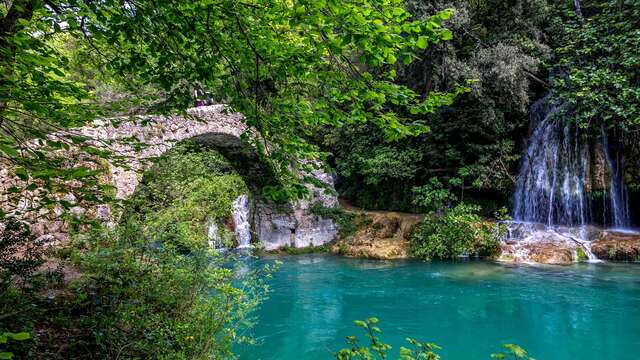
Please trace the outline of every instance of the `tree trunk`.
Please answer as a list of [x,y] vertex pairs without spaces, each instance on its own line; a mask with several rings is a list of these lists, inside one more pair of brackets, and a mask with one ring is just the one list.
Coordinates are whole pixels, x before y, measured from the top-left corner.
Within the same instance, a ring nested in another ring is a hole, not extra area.
[[0,21],[0,46],[6,46],[6,40],[18,30],[18,19],[23,19],[30,20],[33,14],[34,8],[40,4],[40,2],[36,0],[15,0],[4,17]]
[[[42,6],[42,2],[37,0],[14,0],[6,15],[0,19],[0,71],[5,72],[11,71],[7,68],[14,56],[14,52],[9,43],[9,39],[19,30],[19,19],[31,20],[35,7]],[[0,78],[0,91],[7,91],[6,86],[6,82],[2,77],[10,75],[6,74]],[[0,102],[0,115],[6,107],[6,102]],[[2,98],[6,98],[6,94],[2,94]],[[0,125],[2,125],[3,119],[0,119]]]

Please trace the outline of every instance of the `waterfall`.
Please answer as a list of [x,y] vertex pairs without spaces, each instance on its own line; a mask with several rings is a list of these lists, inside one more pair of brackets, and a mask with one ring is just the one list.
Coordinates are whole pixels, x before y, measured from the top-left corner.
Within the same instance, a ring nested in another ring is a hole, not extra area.
[[[550,95],[533,104],[530,114],[533,129],[522,159],[514,196],[513,218],[517,221],[544,223],[548,226],[558,225],[577,226],[592,223],[590,200],[584,186],[589,181],[591,158],[590,145],[577,125],[562,115],[569,107],[554,100]],[[611,214],[602,222],[619,227],[630,226],[627,196],[624,184],[622,162],[612,156],[606,133],[604,130],[600,139],[610,176],[608,203],[604,206]]]
[[209,246],[213,249],[222,249],[225,247],[224,242],[220,235],[217,223],[214,218],[213,220],[210,220],[207,226],[207,230],[208,242]]
[[588,211],[584,188],[585,181],[589,172],[589,157],[588,144],[581,139],[578,127],[556,115],[566,108],[561,104],[557,104],[545,97],[533,105],[531,111],[531,120],[534,127],[521,163],[514,199],[514,220],[537,222],[548,224],[583,225],[588,221]]
[[614,227],[624,227],[629,225],[630,221],[628,200],[628,196],[624,182],[624,178],[623,174],[624,168],[624,160],[612,157],[612,150],[609,144],[608,137],[606,132],[603,128],[601,132],[603,144],[603,149],[606,161],[611,173],[610,186],[609,194],[611,203],[611,211],[612,223]]
[[235,233],[238,244],[238,248],[244,248],[251,247],[251,234],[249,221],[250,211],[249,199],[248,195],[240,195],[233,201],[232,206],[233,211],[232,215],[235,228]]

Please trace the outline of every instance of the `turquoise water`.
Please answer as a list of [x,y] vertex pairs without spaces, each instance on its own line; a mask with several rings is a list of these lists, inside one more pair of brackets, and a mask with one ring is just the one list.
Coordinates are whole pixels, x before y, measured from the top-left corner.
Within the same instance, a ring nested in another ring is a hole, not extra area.
[[390,262],[359,260],[323,255],[279,257],[283,263],[271,282],[273,292],[258,312],[258,325],[251,331],[262,345],[242,347],[239,358],[255,360],[331,359],[331,353],[343,345],[345,336],[363,334],[353,324],[353,320],[375,316],[379,318],[384,340],[394,346],[392,360],[407,336],[434,342],[444,347],[440,354],[444,360],[490,359],[489,354],[498,350],[501,343],[516,343],[524,347],[538,360],[555,359],[640,359],[640,266],[629,264],[583,264],[567,267],[508,266],[485,262],[435,263],[409,262]]

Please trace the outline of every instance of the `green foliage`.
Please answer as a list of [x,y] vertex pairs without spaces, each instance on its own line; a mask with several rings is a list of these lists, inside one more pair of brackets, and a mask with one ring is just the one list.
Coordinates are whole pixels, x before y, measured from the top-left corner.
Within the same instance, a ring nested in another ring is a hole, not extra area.
[[[87,247],[88,251],[73,254],[72,258],[83,270],[83,277],[73,286],[76,300],[67,299],[64,310],[57,321],[69,322],[71,326],[77,326],[101,329],[93,339],[85,339],[96,344],[94,357],[100,354],[110,357],[118,355],[127,358],[142,358],[150,356],[161,359],[214,359],[231,357],[231,344],[247,340],[240,331],[251,324],[250,313],[258,304],[262,294],[267,290],[264,281],[269,277],[259,271],[241,277],[223,263],[234,259],[222,259],[197,246],[178,251],[165,240],[162,247],[156,247],[144,242],[139,225],[132,221],[121,225],[115,233],[106,232],[91,234],[79,238],[78,246]],[[83,311],[87,317],[84,321],[77,317],[76,311]]]
[[[283,186],[265,188],[265,194],[276,200],[301,197],[307,194],[300,178],[289,167],[297,159],[327,156],[306,140],[321,126],[348,126],[368,122],[380,128],[388,139],[397,139],[426,132],[429,128],[413,117],[426,114],[452,102],[456,92],[432,92],[425,96],[395,82],[400,64],[410,64],[430,45],[453,38],[451,32],[441,25],[454,14],[451,9],[442,10],[423,20],[417,20],[404,9],[400,0],[300,1],[268,1],[230,2],[190,1],[179,4],[145,1],[123,4],[119,1],[45,1],[18,0],[0,3],[0,159],[10,164],[18,181],[11,201],[18,203],[24,190],[43,189],[34,210],[60,203],[56,194],[72,191],[78,199],[99,203],[112,202],[98,182],[102,168],[95,165],[105,158],[122,160],[102,146],[91,142],[86,137],[67,131],[100,117],[118,125],[113,115],[158,112],[180,112],[192,103],[194,89],[211,89],[214,100],[244,114],[246,123],[251,130],[243,136],[254,145],[260,157],[276,171]],[[79,167],[61,150],[79,149],[78,157],[88,166]]]
[[238,175],[225,175],[208,179],[200,178],[193,179],[185,189],[186,196],[176,199],[177,201],[170,206],[147,216],[144,227],[144,235],[151,239],[161,238],[175,240],[173,244],[180,247],[207,246],[205,227],[206,221],[218,221],[231,217],[232,204],[233,200],[247,191],[243,181]]
[[[157,160],[156,164],[146,173],[136,195],[126,203],[131,209],[127,215],[139,220],[143,236],[149,242],[161,241],[164,246],[172,246],[182,250],[207,247],[207,223],[215,222],[222,225],[231,217],[232,201],[242,194],[247,194],[248,190],[242,178],[232,170],[231,166],[220,154],[215,151],[201,147],[191,142],[181,143]],[[219,226],[220,237],[234,245],[229,233],[223,226]]]
[[[436,177],[432,177],[428,183],[422,186],[413,188],[414,198],[414,204],[427,211],[428,212],[440,211],[449,205],[450,202],[455,200],[456,198],[447,188],[443,188],[443,184]],[[457,182],[453,179],[459,180],[456,178],[449,180],[450,183]]]
[[31,277],[38,267],[44,263],[44,258],[43,241],[37,241],[30,231],[28,225],[14,219],[10,218],[3,222],[4,228],[0,234],[0,293],[6,292],[10,286],[16,283],[28,283]]
[[233,166],[218,152],[199,145],[191,141],[186,141],[178,144],[167,153],[155,160],[155,164],[145,173],[137,191],[140,205],[145,204],[153,207],[153,209],[166,207],[177,199],[183,199],[190,195],[192,188],[191,182],[201,179],[210,179],[233,172]]
[[232,357],[231,344],[248,341],[240,331],[252,323],[249,315],[267,289],[265,283],[270,269],[265,273],[258,271],[240,277],[227,265],[236,259],[221,257],[210,249],[207,243],[206,221],[221,222],[231,215],[232,201],[247,190],[241,178],[231,170],[228,163],[216,152],[186,142],[164,155],[146,175],[139,193],[131,200],[132,206],[114,232],[103,231],[80,236],[78,246],[89,250],[73,254],[72,258],[86,275],[76,285],[76,293],[89,295],[108,308],[92,314],[93,326],[104,330],[95,337],[99,353],[116,354],[129,358],[140,358],[151,354],[158,359],[214,359]]
[[[361,164],[356,163],[357,168],[350,171],[360,172],[364,178],[364,182],[368,185],[378,185],[382,182],[392,181],[398,179],[404,179],[412,177],[415,173],[417,169],[415,164],[421,160],[422,156],[419,152],[413,149],[409,149],[405,151],[398,151],[391,147],[376,148],[371,158],[361,158]],[[342,169],[344,174],[346,169],[344,166]]]
[[[92,203],[107,202],[112,199],[105,193],[105,188],[99,184],[99,160],[111,155],[101,145],[90,143],[84,135],[66,130],[82,125],[98,117],[118,113],[122,103],[130,103],[131,96],[107,103],[98,104],[93,94],[78,77],[74,77],[71,54],[78,43],[73,40],[84,38],[77,20],[83,15],[75,12],[75,2],[66,2],[61,8],[56,5],[57,1],[46,1],[18,0],[0,3],[0,74],[0,159],[16,179],[6,203],[16,205],[27,191],[39,189],[38,202],[28,202],[27,210],[47,209],[59,204],[63,210],[69,208],[68,204],[60,200],[60,193],[73,193],[76,198]],[[72,159],[67,151],[73,147],[80,151]],[[23,209],[14,212],[17,216]]]
[[372,360],[378,358],[386,358],[387,352],[391,349],[391,345],[382,342],[378,335],[382,331],[376,325],[379,321],[378,319],[373,317],[363,321],[359,320],[354,321],[356,326],[365,330],[369,343],[366,345],[360,345],[356,336],[348,336],[346,339],[349,348],[342,349],[334,354],[335,358],[341,360],[349,360],[353,359]]
[[[38,328],[38,341],[26,347],[12,348],[17,357],[35,354],[40,358],[63,359],[115,358],[196,359],[232,359],[232,344],[253,342],[243,334],[253,323],[251,313],[267,293],[266,282],[274,268],[270,266],[246,273],[235,271],[236,258],[230,254],[222,256],[207,246],[206,221],[215,221],[221,224],[230,216],[233,198],[248,191],[242,180],[216,152],[185,142],[158,160],[158,164],[148,171],[137,194],[127,203],[128,207],[115,228],[97,228],[74,235],[72,243],[49,259],[59,263],[63,271],[79,270],[78,278],[69,284],[61,281],[61,277],[31,279],[22,286],[11,285],[0,299],[0,320],[10,319],[13,324],[10,330]],[[57,294],[51,300],[42,301],[42,292]],[[10,224],[15,231],[3,234],[21,234],[22,228]]]
[[[452,33],[441,24],[454,12],[448,8],[422,20],[416,20],[403,8],[401,0],[351,1],[258,1],[229,2],[192,1],[179,5],[143,1],[126,8],[112,1],[79,5],[86,14],[90,38],[100,48],[118,44],[118,57],[109,63],[109,68],[119,74],[130,74],[148,84],[158,84],[166,93],[168,106],[183,108],[192,101],[193,88],[211,89],[215,101],[224,102],[233,110],[244,114],[246,124],[257,132],[255,137],[246,136],[266,162],[270,163],[283,182],[283,188],[290,196],[299,196],[303,187],[293,185],[301,179],[291,178],[290,167],[292,160],[326,155],[306,140],[321,126],[348,126],[368,122],[380,128],[386,139],[398,139],[427,131],[428,127],[414,118],[451,103],[456,93],[435,92],[423,97],[408,87],[394,83],[400,64],[408,64],[418,57],[418,53],[432,44],[450,39]],[[280,197],[273,191],[268,191],[273,197]]]
[[[384,343],[380,338],[381,329],[377,325],[380,321],[376,318],[372,317],[363,321],[359,320],[354,321],[355,325],[364,330],[369,343],[362,346],[356,336],[347,336],[346,340],[348,347],[340,350],[334,353],[334,358],[338,360],[364,360],[387,359],[390,355],[391,345]],[[421,342],[411,338],[405,338],[412,347],[400,347],[398,360],[437,360],[441,358],[436,351],[443,349],[438,345],[431,342]],[[492,358],[502,359],[527,360],[535,360],[527,355],[527,351],[515,344],[503,344],[504,352],[491,354]]]
[[565,102],[570,103],[574,119],[583,127],[595,126],[597,130],[603,125],[628,131],[636,129],[640,124],[640,82],[637,71],[640,60],[640,54],[634,50],[640,47],[640,32],[637,25],[637,20],[640,15],[639,2],[634,0],[628,1],[608,0],[610,1],[586,1],[583,5],[583,11],[587,17],[586,21],[581,21],[572,8],[567,8],[564,13],[565,21],[557,40],[558,46],[557,51],[562,72],[554,78],[554,88]]
[[[514,176],[521,153],[521,141],[527,136],[529,104],[544,90],[546,74],[538,75],[540,64],[549,60],[551,55],[546,30],[552,14],[551,4],[547,0],[453,1],[434,1],[410,0],[406,5],[416,16],[425,16],[451,6],[456,9],[454,15],[442,24],[455,35],[451,41],[434,44],[424,51],[423,57],[398,71],[398,81],[424,95],[440,91],[450,91],[472,79],[469,93],[458,96],[452,104],[422,118],[430,129],[429,133],[390,144],[374,126],[363,125],[333,130],[323,140],[327,150],[334,154],[338,174],[342,177],[338,185],[339,193],[355,205],[369,209],[384,209],[404,211],[417,211],[412,202],[412,188],[428,183],[433,176],[446,185],[453,178],[462,179],[460,183],[450,189],[457,195],[465,191],[471,197],[494,197],[500,206],[508,204],[508,196],[503,196],[514,184]],[[466,169],[467,175],[459,176],[460,169]]]
[[499,242],[500,234],[504,230],[493,223],[482,219],[478,214],[481,209],[477,206],[470,206],[462,203],[446,211],[441,216],[427,215],[412,237],[411,242],[411,253],[415,256],[424,260],[441,259],[456,259],[462,256],[470,256],[475,255],[485,257],[495,256],[500,250]]
[[584,261],[588,259],[588,258],[585,252],[581,247],[577,247],[576,249],[576,253],[577,261]]
[[283,247],[273,251],[269,251],[269,253],[283,254],[290,255],[300,255],[311,254],[326,253],[330,251],[332,243],[327,243],[322,245],[316,246],[310,246],[302,248],[298,248],[287,245]]
[[[16,342],[20,342],[31,339],[31,335],[26,332],[13,333],[9,332],[0,333],[0,346],[2,347],[6,347],[6,344],[10,341]],[[4,351],[1,347],[0,350],[0,359],[9,359],[9,360],[14,358],[14,354],[9,351]]]
[[521,359],[526,360],[536,360],[533,358],[528,356],[527,351],[517,345],[513,344],[503,344],[504,351],[499,353],[495,353],[491,354],[491,358],[502,359],[512,359],[517,360]]

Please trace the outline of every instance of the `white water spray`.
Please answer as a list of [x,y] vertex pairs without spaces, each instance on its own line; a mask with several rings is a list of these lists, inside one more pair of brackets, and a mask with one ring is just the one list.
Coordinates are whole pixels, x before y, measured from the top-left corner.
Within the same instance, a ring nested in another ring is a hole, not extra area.
[[[514,195],[513,223],[509,225],[507,239],[525,244],[545,243],[572,244],[571,248],[582,249],[590,261],[598,261],[592,251],[587,229],[589,224],[593,222],[590,197],[585,185],[589,181],[591,160],[591,144],[586,138],[580,128],[562,114],[569,108],[564,104],[555,101],[550,95],[533,104],[531,108],[531,119],[533,127],[521,164]],[[630,225],[628,198],[622,174],[623,168],[623,159],[612,156],[606,132],[603,130],[599,140],[609,175],[609,196],[604,199],[602,223],[625,228]]]
[[[556,103],[551,97],[547,96],[534,104],[531,109],[531,120],[534,127],[522,160],[514,195],[514,209],[513,216],[516,221],[535,222],[544,223],[548,226],[558,225],[577,226],[593,223],[588,196],[585,185],[589,178],[591,161],[590,156],[590,144],[584,137],[578,126],[562,115],[567,109],[566,105]],[[607,170],[610,175],[609,184],[609,194],[603,207],[609,214],[602,222],[617,227],[626,227],[630,225],[628,198],[622,174],[623,168],[622,161],[611,155],[610,145],[604,129],[599,139],[606,162]]]
[[247,248],[251,247],[251,233],[249,221],[250,212],[249,199],[248,195],[240,195],[233,201],[232,206],[233,211],[232,215],[235,227],[235,233],[238,244],[238,248]]
[[218,226],[215,220],[210,220],[207,227],[208,245],[213,249],[222,249],[225,247],[222,239],[220,235]]

